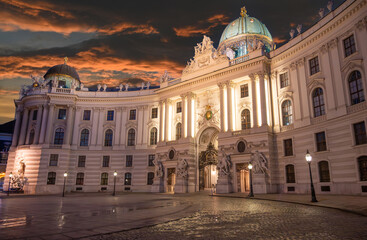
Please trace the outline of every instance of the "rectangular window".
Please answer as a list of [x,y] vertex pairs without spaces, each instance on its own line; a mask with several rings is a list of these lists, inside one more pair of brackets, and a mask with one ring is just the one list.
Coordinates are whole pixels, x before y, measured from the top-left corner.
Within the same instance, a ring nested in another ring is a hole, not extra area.
[[57,166],[58,164],[58,154],[52,154],[51,153],[50,158],[49,166]]
[[287,72],[279,75],[280,77],[280,88],[283,88],[289,86],[289,81],[288,74]]
[[58,115],[58,119],[60,119],[65,120],[66,118],[66,109],[59,109]]
[[126,155],[126,167],[132,167],[133,161],[133,156],[131,155]]
[[114,111],[113,110],[109,110],[107,113],[107,121],[113,121],[114,117]]
[[79,156],[78,159],[78,167],[85,167],[86,160],[86,156]]
[[83,120],[88,121],[90,120],[91,114],[91,110],[84,110],[83,115]]
[[131,109],[133,110],[130,110],[129,120],[136,120],[136,109]]
[[153,161],[155,160],[155,156],[156,155],[152,154],[148,156],[148,166],[155,166]]
[[151,114],[153,120],[153,118],[158,118],[158,108],[152,108],[152,116]]
[[181,113],[182,111],[182,102],[177,102],[176,105],[176,113]]
[[248,84],[245,84],[240,86],[240,90],[241,98],[244,98],[249,96],[249,93]]
[[345,57],[347,57],[351,55],[356,52],[356,48],[355,44],[354,35],[349,36],[348,38],[344,39],[343,44],[344,42]]
[[316,57],[309,60],[310,71],[310,75],[313,75],[319,72],[320,71],[319,66],[319,64],[318,57]]
[[37,118],[38,110],[34,110],[33,113],[32,120],[37,120]]
[[292,156],[293,154],[292,139],[285,139],[284,142],[284,156]]
[[55,185],[56,179],[56,173],[54,172],[50,172],[48,173],[47,184],[50,185]]
[[102,167],[109,167],[110,157],[111,156],[103,156],[103,160]]
[[76,184],[77,185],[83,185],[84,183],[84,173],[77,173]]
[[320,151],[325,151],[327,150],[326,141],[325,132],[320,132],[315,134],[316,140],[317,149],[318,153]]
[[153,172],[149,172],[147,175],[147,185],[153,185],[154,175],[154,173]]
[[364,121],[362,122],[358,122],[360,123],[353,124],[354,129],[355,141],[356,145],[366,144],[367,142],[367,137],[366,132],[365,123]]

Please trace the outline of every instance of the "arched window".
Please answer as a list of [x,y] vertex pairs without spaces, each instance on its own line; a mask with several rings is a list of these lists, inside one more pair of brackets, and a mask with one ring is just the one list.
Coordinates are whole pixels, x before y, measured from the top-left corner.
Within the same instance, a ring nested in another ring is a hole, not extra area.
[[181,138],[181,132],[182,124],[181,123],[177,123],[176,128],[176,140],[177,140]]
[[148,172],[147,177],[147,185],[152,185],[153,183],[154,176],[154,172]]
[[89,131],[88,129],[84,129],[81,131],[80,146],[88,146],[89,140]]
[[54,144],[57,145],[61,145],[63,144],[64,136],[64,130],[63,128],[60,128],[56,129],[55,133]]
[[244,109],[241,113],[241,129],[243,130],[252,128],[251,127],[251,120],[250,111],[248,109]]
[[108,173],[105,172],[101,174],[101,185],[108,185]]
[[124,181],[125,185],[131,185],[132,178],[132,174],[130,173],[125,173],[125,183]]
[[367,181],[367,156],[362,156],[358,158],[358,162],[360,175],[360,181]]
[[318,164],[320,180],[320,182],[330,182],[330,179],[329,166],[327,161],[320,161]]
[[313,100],[314,117],[316,117],[321,116],[325,114],[325,110],[324,97],[322,88],[316,88],[313,92],[312,96]]
[[349,84],[350,95],[351,99],[351,103],[352,105],[357,104],[361,102],[364,102],[365,100],[362,81],[361,74],[359,71],[353,71],[350,75],[348,80]]
[[54,172],[50,172],[48,173],[47,184],[50,185],[55,185],[56,179],[56,173]]
[[157,132],[158,134],[157,128],[153,127],[150,132],[150,145],[157,145]]
[[133,129],[129,129],[128,134],[128,146],[135,146],[135,130]]
[[295,183],[295,172],[294,165],[290,164],[288,165],[286,165],[286,182],[289,183]]
[[105,139],[104,146],[112,146],[113,132],[111,129],[107,129],[109,130],[106,130],[105,135]]
[[29,134],[29,145],[33,144],[34,140],[35,133],[34,129],[32,129]]
[[285,126],[289,125],[293,123],[292,112],[292,105],[290,100],[287,100],[282,103],[282,113],[283,125]]
[[84,173],[77,173],[76,181],[76,185],[83,185],[84,183]]

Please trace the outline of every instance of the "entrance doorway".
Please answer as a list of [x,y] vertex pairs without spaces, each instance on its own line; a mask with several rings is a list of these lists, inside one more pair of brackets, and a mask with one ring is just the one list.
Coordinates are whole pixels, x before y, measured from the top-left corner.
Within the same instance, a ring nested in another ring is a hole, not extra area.
[[167,191],[165,192],[174,193],[174,188],[176,179],[175,168],[167,168]]
[[247,192],[250,190],[249,175],[249,171],[246,166],[245,163],[239,163],[241,164],[236,164],[236,170],[237,188],[237,192]]
[[199,161],[199,190],[208,190],[215,187],[217,183],[218,175],[217,164],[218,160],[218,150],[217,152],[218,144],[218,129],[211,127],[206,129],[205,129],[199,138],[199,151],[200,153],[198,161]]

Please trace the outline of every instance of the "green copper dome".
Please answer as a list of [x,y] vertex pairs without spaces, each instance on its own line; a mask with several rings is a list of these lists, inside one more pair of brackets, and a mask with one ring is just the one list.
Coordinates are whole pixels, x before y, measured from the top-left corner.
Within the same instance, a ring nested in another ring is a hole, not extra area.
[[243,17],[242,16],[235,20],[230,23],[225,29],[222,35],[220,41],[219,45],[220,44],[226,40],[232,38],[243,35],[261,35],[267,37],[269,41],[272,41],[272,37],[269,31],[266,26],[257,19],[253,17],[247,15]]

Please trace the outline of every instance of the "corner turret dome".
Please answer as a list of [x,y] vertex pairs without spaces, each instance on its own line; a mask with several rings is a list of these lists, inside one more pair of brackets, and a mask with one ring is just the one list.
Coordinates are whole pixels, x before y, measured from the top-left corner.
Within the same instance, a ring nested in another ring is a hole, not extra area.
[[64,64],[55,65],[49,69],[48,70],[44,76],[45,81],[46,80],[52,81],[58,85],[56,86],[63,88],[71,88],[72,86],[79,87],[81,82],[80,81],[79,75],[76,70],[76,69],[66,64],[68,59],[66,56],[64,59],[65,60]]

